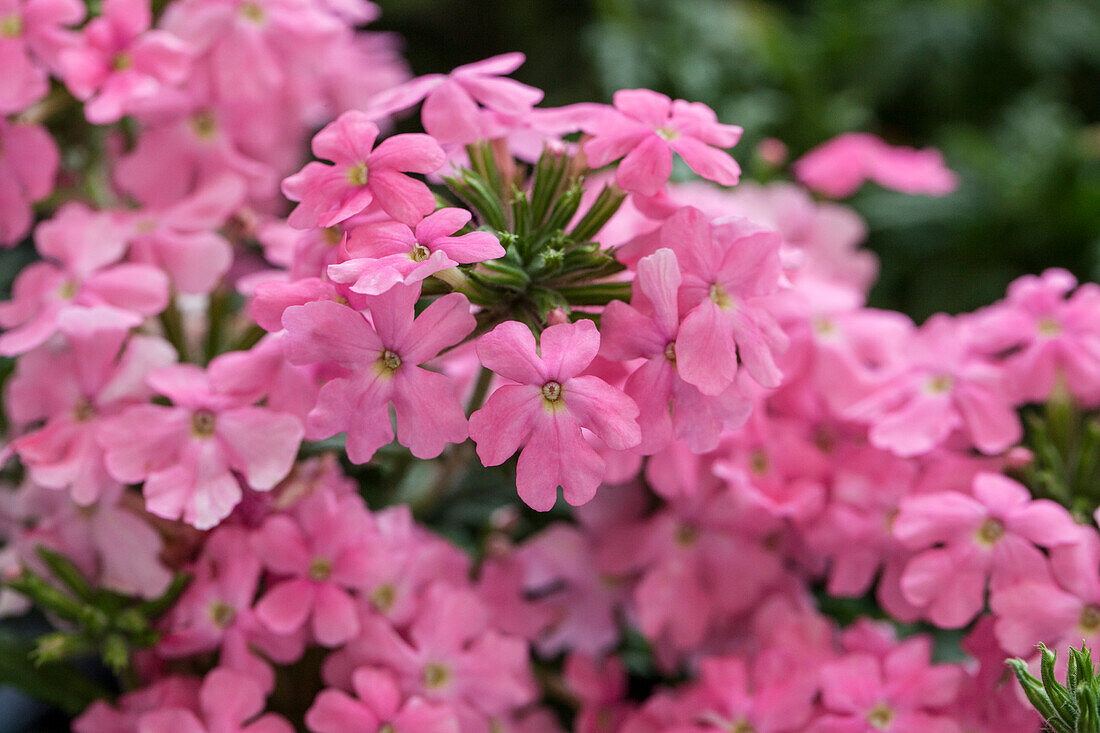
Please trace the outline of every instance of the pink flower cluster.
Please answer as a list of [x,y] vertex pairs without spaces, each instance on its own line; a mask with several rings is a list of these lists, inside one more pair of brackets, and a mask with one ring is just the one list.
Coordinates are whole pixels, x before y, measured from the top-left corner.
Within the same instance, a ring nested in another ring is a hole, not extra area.
[[[13,245],[32,231],[33,205],[53,194],[60,163],[48,109],[77,102],[109,142],[92,170],[70,171],[32,235],[38,260],[22,269],[0,311],[0,354],[16,360],[5,386],[5,459],[20,470],[0,494],[3,578],[25,570],[57,583],[36,550],[46,546],[68,557],[94,587],[147,600],[161,596],[180,572],[192,580],[156,623],[157,641],[131,655],[140,686],[112,704],[99,700],[73,723],[77,733],[287,733],[464,733],[560,731],[566,715],[578,732],[1036,732],[1039,721],[1005,680],[1003,657],[1100,637],[1100,536],[1093,525],[1021,482],[1030,461],[1020,412],[1043,402],[1100,408],[1100,289],[1058,269],[1014,281],[1004,299],[972,314],[934,316],[923,323],[865,305],[878,262],[860,247],[867,228],[850,207],[816,200],[798,183],[744,184],[730,152],[742,133],[706,107],[645,90],[620,90],[611,103],[539,109],[542,92],[508,77],[524,60],[513,53],[409,81],[388,37],[359,29],[377,14],[364,0],[178,0],[156,17],[144,0],[105,0],[95,18],[60,0],[0,0],[1,113],[0,150],[0,241]],[[937,152],[893,148],[869,134],[833,140],[794,164],[795,179],[837,198],[869,180],[904,192],[945,195],[956,183]],[[501,478],[518,490],[472,520],[468,555],[442,536],[441,505],[465,518],[460,482],[489,486]],[[933,662],[933,634],[900,635],[891,621],[966,631],[954,662]],[[890,621],[838,624],[830,605],[858,598]],[[418,106],[425,133],[386,134],[391,116]],[[671,183],[674,155],[708,182]],[[26,600],[4,590],[0,612],[24,611]],[[392,494],[372,484],[397,471]]]

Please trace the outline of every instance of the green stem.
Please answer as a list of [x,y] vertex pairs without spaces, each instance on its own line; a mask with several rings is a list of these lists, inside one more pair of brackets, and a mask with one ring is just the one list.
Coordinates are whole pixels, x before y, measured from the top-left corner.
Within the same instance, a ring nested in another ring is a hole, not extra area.
[[487,395],[489,387],[495,374],[489,369],[482,367],[473,391],[466,408],[467,417],[482,406]]
[[188,349],[183,324],[182,315],[176,303],[175,298],[171,298],[165,310],[158,316],[163,328],[165,338],[171,343],[178,353],[181,362],[188,362]]

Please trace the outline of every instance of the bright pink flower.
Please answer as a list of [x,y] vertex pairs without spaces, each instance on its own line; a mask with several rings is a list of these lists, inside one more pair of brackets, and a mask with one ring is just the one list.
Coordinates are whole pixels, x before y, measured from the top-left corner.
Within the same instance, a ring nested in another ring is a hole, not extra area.
[[908,457],[926,453],[947,439],[954,430],[963,429],[974,446],[985,454],[998,454],[1021,439],[1022,427],[1004,386],[1002,371],[973,354],[973,341],[966,323],[940,314],[929,319],[905,346],[905,364],[880,369],[883,374],[865,396],[843,411],[844,417],[870,423],[869,439],[874,446]]
[[398,733],[458,733],[458,722],[454,714],[444,705],[429,703],[418,697],[407,698],[401,693],[394,675],[380,668],[363,667],[353,672],[352,681],[355,698],[338,689],[326,689],[321,691],[306,714],[305,721],[310,730],[316,733],[371,733],[384,731]]
[[253,546],[265,565],[277,578],[285,578],[273,583],[255,607],[256,616],[274,632],[285,635],[295,633],[309,621],[314,638],[324,646],[339,646],[359,633],[360,626],[355,602],[348,591],[358,587],[367,560],[366,547],[371,538],[370,517],[358,495],[337,496],[324,491],[310,495],[295,505],[295,517],[280,515],[269,517],[253,537]]
[[303,365],[330,361],[350,371],[347,376],[326,381],[308,423],[310,436],[320,438],[347,431],[347,455],[355,463],[368,462],[378,448],[394,440],[394,432],[389,419],[389,405],[393,403],[397,416],[397,439],[419,458],[438,457],[447,443],[461,443],[467,436],[466,420],[453,380],[419,366],[436,357],[442,349],[460,342],[476,325],[466,297],[453,292],[436,300],[414,319],[414,308],[420,287],[395,286],[386,293],[370,298],[370,321],[360,312],[328,300],[287,308],[283,316],[286,352],[291,363]]
[[433,74],[416,78],[377,95],[370,100],[367,114],[373,119],[379,119],[409,108],[423,99],[422,120],[424,129],[441,143],[460,145],[472,143],[485,136],[487,121],[479,103],[485,108],[516,116],[526,115],[543,97],[542,91],[502,76],[514,71],[526,60],[522,53],[507,53],[455,68],[449,75]]
[[1043,577],[1046,559],[1037,547],[1051,547],[1079,542],[1082,530],[1063,507],[1049,500],[1033,500],[1025,487],[999,474],[983,473],[974,478],[974,498],[951,491],[914,496],[902,501],[899,513],[893,524],[894,535],[911,550],[920,551],[907,565],[901,578],[901,589],[908,600],[918,606],[927,607],[928,619],[942,628],[958,628],[972,620],[984,607],[987,583],[993,592],[1020,579]]
[[[810,717],[812,701],[817,691],[815,685],[808,685],[789,669],[791,663],[798,664],[801,660],[776,650],[760,654],[751,665],[736,657],[710,657],[700,663],[700,677],[685,706],[692,710],[694,718],[702,723],[702,729],[727,731],[750,730],[760,733],[781,733],[801,729]],[[698,729],[683,727],[682,731]]]
[[683,380],[678,371],[677,340],[680,329],[678,293],[682,279],[675,254],[669,249],[663,248],[639,261],[630,305],[614,300],[605,308],[601,321],[602,329],[601,354],[606,358],[622,361],[645,357],[647,361],[630,375],[623,390],[639,406],[642,441],[636,450],[644,454],[660,452],[673,439],[684,440],[693,452],[702,453],[715,449],[723,430],[735,429],[743,425],[752,408],[752,402],[735,383],[717,395],[706,396],[695,386]]
[[127,341],[130,324],[111,310],[73,307],[58,319],[70,348],[62,350],[43,345],[17,361],[16,373],[9,385],[7,409],[16,425],[45,420],[44,426],[20,436],[12,445],[36,482],[53,489],[68,489],[76,503],[86,506],[98,500],[104,491],[118,483],[107,474],[96,436],[104,418],[117,414],[127,406],[148,400],[152,393],[144,381],[150,372],[176,361],[176,351],[165,341],[154,336],[136,335]]
[[165,89],[181,82],[187,76],[192,50],[182,41],[166,31],[151,30],[152,16],[149,0],[104,0],[101,14],[89,22],[81,32],[80,42],[63,50],[60,56],[61,75],[74,95],[85,101],[85,115],[93,124],[109,124],[132,112],[155,108],[156,103],[164,103]]
[[53,189],[60,161],[60,155],[57,145],[42,125],[23,123],[10,123],[0,114],[0,246],[10,246],[16,244],[30,229],[33,218],[31,204],[46,197]]
[[164,708],[180,708],[197,712],[199,708],[200,680],[190,677],[173,676],[161,679],[145,687],[123,695],[118,701],[117,709],[102,701],[96,701],[87,710],[74,720],[72,728],[75,733],[138,733],[138,721],[144,714]]
[[154,390],[174,401],[172,406],[149,404],[131,407],[120,415],[104,421],[97,438],[104,448],[107,470],[117,480],[128,483],[142,483],[148,511],[160,517],[182,520],[200,529],[210,529],[227,516],[242,498],[241,486],[232,471],[239,471],[253,490],[268,491],[287,475],[294,461],[303,431],[301,424],[294,416],[251,405],[233,396],[219,393],[211,387],[207,373],[195,365],[180,365],[155,371],[147,380]]
[[942,196],[951,192],[957,187],[957,176],[945,166],[942,154],[934,148],[918,149],[890,146],[878,137],[865,133],[845,133],[813,149],[793,164],[794,176],[807,187],[835,198],[843,198],[852,194],[868,179],[885,187],[906,193]]
[[516,384],[506,384],[496,389],[482,408],[470,417],[470,432],[484,466],[503,464],[524,442],[517,469],[517,487],[522,500],[537,511],[547,511],[556,503],[558,485],[562,486],[567,503],[577,506],[591,500],[604,474],[605,462],[584,439],[581,428],[590,430],[613,449],[624,450],[638,445],[642,436],[636,420],[639,413],[634,401],[596,376],[579,376],[596,356],[601,338],[593,322],[583,319],[575,323],[550,326],[541,335],[541,349],[527,326],[512,320],[500,325],[477,341],[478,356],[484,366]]
[[740,364],[757,383],[766,388],[778,387],[782,377],[774,357],[786,349],[789,341],[770,312],[767,297],[778,291],[781,273],[778,236],[743,219],[733,218],[711,221],[697,209],[685,207],[670,218],[661,229],[661,243],[676,252],[682,275],[678,298],[682,320],[675,347],[677,370],[683,380],[695,386],[703,395],[721,395],[733,383]]
[[380,130],[363,112],[351,111],[343,114],[313,137],[312,150],[318,158],[332,161],[334,166],[318,162],[308,163],[302,170],[283,181],[282,190],[289,200],[301,202],[290,215],[288,222],[296,228],[328,227],[350,218],[375,202],[394,219],[412,226],[435,209],[435,197],[424,183],[405,175],[401,172],[431,173],[440,168],[446,160],[445,154],[433,138],[424,134],[402,134],[386,139],[375,148],[374,144]]
[[960,729],[957,723],[942,714],[941,710],[955,699],[961,679],[961,668],[947,665],[929,665],[930,645],[902,644],[881,659],[869,653],[854,653],[826,666],[822,672],[823,702],[825,714],[812,722],[806,730],[811,733],[958,733]]
[[138,723],[138,733],[293,733],[294,729],[284,718],[272,713],[263,714],[265,706],[265,696],[259,684],[248,676],[235,671],[219,667],[210,672],[203,682],[200,694],[200,714],[189,709],[165,706],[141,716]]
[[255,403],[263,400],[266,407],[277,412],[293,414],[305,425],[309,413],[316,404],[320,376],[318,368],[294,366],[287,361],[281,335],[268,335],[250,350],[229,352],[221,355],[209,364],[209,375],[213,388],[220,393],[230,395],[244,403]]
[[491,232],[474,231],[458,236],[452,235],[467,225],[473,215],[468,210],[457,208],[444,208],[430,214],[413,227],[394,221],[365,224],[352,231],[346,244],[348,260],[328,267],[328,276],[333,282],[349,284],[352,291],[369,295],[377,295],[400,283],[412,285],[440,271],[462,264],[469,264],[503,257],[506,251]]
[[743,128],[719,123],[714,112],[706,105],[679,100],[672,101],[667,96],[645,89],[619,90],[613,95],[614,111],[610,110],[586,123],[585,131],[594,135],[583,147],[592,167],[602,167],[624,156],[616,171],[616,181],[622,189],[652,197],[666,184],[672,172],[672,151],[678,153],[693,171],[707,179],[725,185],[734,185],[739,181],[740,168],[731,156],[720,149],[733,147],[740,139]]
[[219,665],[247,675],[260,684],[266,693],[274,688],[275,675],[270,663],[291,664],[301,656],[305,645],[305,634],[275,634],[261,623],[252,607],[260,579],[262,564],[252,545],[248,531],[239,527],[221,526],[206,539],[198,562],[191,572],[194,577],[168,617],[164,635],[156,647],[157,654],[169,658],[178,658],[219,651]]
[[75,25],[83,19],[85,14],[84,4],[75,0],[0,0],[0,68],[5,69],[0,79],[0,115],[19,113],[47,94],[48,88],[48,72],[56,63],[57,54],[73,34],[62,27]]
[[208,183],[186,198],[166,208],[142,210],[131,217],[131,255],[134,260],[156,265],[169,274],[176,289],[184,293],[207,293],[213,290],[232,264],[233,254],[231,245],[218,231],[242,202],[245,193],[244,184],[239,178],[227,175]]
[[627,691],[626,671],[617,656],[610,655],[598,661],[586,653],[572,652],[566,657],[563,670],[563,679],[567,687],[581,702],[574,725],[575,733],[606,733],[619,730],[630,710],[629,704],[625,699]]
[[118,318],[133,327],[141,323],[142,317],[158,313],[166,307],[168,300],[168,282],[163,272],[151,266],[139,264],[116,264],[126,250],[122,227],[115,217],[107,213],[93,212],[78,204],[71,204],[61,209],[55,218],[39,226],[36,232],[36,245],[42,255],[52,261],[37,262],[23,269],[15,281],[12,300],[0,305],[0,325],[9,330],[0,337],[0,354],[13,355],[25,352],[44,343],[56,333],[61,315],[73,306],[103,307],[116,311]]

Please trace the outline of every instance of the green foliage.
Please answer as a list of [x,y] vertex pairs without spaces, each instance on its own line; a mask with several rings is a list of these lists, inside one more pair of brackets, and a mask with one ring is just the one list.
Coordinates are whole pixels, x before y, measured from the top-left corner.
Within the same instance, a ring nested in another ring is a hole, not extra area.
[[1041,659],[1041,679],[1037,679],[1028,671],[1026,662],[1018,658],[1008,660],[1029,700],[1054,733],[1100,733],[1100,685],[1090,651],[1084,644],[1080,650],[1070,648],[1068,660],[1065,684],[1058,682],[1054,670],[1056,655],[1040,643]]
[[1033,454],[1033,459],[1019,471],[1019,479],[1027,485],[1035,497],[1051,499],[1065,505],[1080,523],[1089,523],[1100,504],[1100,417],[1094,412],[1083,412],[1063,390],[1059,391],[1041,407],[1026,408],[1024,414],[1027,430],[1024,444]]

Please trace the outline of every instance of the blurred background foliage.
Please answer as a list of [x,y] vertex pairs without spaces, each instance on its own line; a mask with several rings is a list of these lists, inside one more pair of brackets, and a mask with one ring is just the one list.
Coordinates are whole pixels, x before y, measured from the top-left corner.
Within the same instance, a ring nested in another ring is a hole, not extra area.
[[383,13],[379,26],[402,34],[415,73],[439,71],[495,53],[522,49],[529,60],[516,76],[547,91],[546,105],[596,99],[607,102],[615,89],[643,86],[713,106],[722,120],[743,125],[747,135],[733,153],[752,174],[755,144],[774,136],[788,144],[792,159],[834,135],[851,129],[875,132],[894,144],[940,147],[961,178],[959,191],[943,199],[904,196],[868,186],[850,202],[870,223],[869,245],[883,258],[882,278],[872,295],[873,305],[898,309],[920,319],[936,311],[969,311],[1000,297],[1010,279],[1055,265],[1069,268],[1082,279],[1100,279],[1100,3],[1096,0],[497,0],[379,0]]

